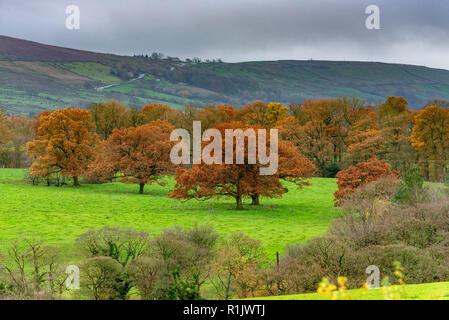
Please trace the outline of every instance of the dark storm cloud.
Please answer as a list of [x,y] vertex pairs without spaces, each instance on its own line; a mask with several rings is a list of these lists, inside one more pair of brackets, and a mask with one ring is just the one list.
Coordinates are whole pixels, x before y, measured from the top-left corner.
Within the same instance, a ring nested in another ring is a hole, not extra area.
[[[48,0],[36,1],[14,0],[0,0],[0,34],[8,35],[52,44],[89,50],[122,54],[147,53],[158,51],[174,56],[222,58],[226,61],[257,60],[300,59],[357,60],[409,63],[449,69],[448,41],[449,29],[449,1],[439,0],[352,0],[348,1],[334,0],[117,0]],[[81,12],[81,29],[76,31],[65,30],[65,7],[70,4],[79,5]],[[381,30],[366,30],[365,25],[365,8],[372,4],[380,6]]]

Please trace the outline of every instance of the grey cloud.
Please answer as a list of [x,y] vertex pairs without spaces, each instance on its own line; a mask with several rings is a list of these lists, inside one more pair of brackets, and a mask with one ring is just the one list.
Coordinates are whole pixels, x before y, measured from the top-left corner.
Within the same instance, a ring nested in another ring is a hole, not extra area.
[[[449,25],[449,2],[440,0],[350,0],[346,1],[332,0],[135,0],[57,0],[28,1],[18,0],[0,0],[0,34],[8,35],[46,43],[89,50],[122,54],[149,53],[157,50],[178,57],[219,57],[227,61],[295,59],[310,59],[379,61],[417,64],[449,69],[448,41]],[[64,28],[65,7],[70,4],[79,5],[81,12],[81,31],[69,31]],[[366,30],[364,9],[371,4],[379,5],[381,12],[381,30]]]

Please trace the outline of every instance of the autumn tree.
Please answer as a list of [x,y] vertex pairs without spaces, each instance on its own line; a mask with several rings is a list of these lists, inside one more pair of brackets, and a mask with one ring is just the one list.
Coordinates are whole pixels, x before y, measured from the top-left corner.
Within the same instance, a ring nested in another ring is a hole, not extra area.
[[444,177],[448,171],[447,166],[448,162],[449,138],[449,109],[447,108],[434,106],[429,106],[421,110],[415,117],[413,129],[410,139],[412,146],[418,153],[420,157],[421,165],[426,167],[428,172],[428,176],[434,180],[439,180]]
[[[176,172],[176,184],[174,190],[169,196],[174,198],[185,199],[208,199],[214,197],[231,197],[235,199],[237,209],[243,209],[242,201],[244,197],[268,197],[279,197],[286,191],[278,179],[290,177],[299,183],[299,179],[307,177],[308,170],[301,167],[309,164],[296,153],[286,157],[298,157],[287,161],[277,153],[273,155],[280,166],[293,164],[300,167],[295,170],[291,168],[283,168],[270,175],[260,175],[261,170],[268,166],[256,160],[255,155],[259,152],[258,145],[259,139],[255,133],[261,127],[254,127],[238,122],[221,124],[216,128],[219,132],[219,136],[203,143],[203,160],[200,164],[194,164],[191,169],[178,168]],[[226,159],[226,152],[221,152],[225,149],[226,129],[237,130],[241,129],[243,143],[237,143],[237,139],[232,136],[232,165]],[[264,145],[265,151],[270,150],[270,137],[267,137]],[[214,161],[204,162],[205,155],[210,157]],[[237,163],[237,153],[243,155],[241,161]],[[250,139],[254,144],[254,148],[249,148]],[[281,142],[279,150],[284,150]],[[249,138],[253,132],[253,138]],[[297,175],[305,175],[301,178]]]
[[448,108],[449,108],[449,101],[437,99],[435,99],[427,102],[424,106],[424,107],[433,106]]
[[266,115],[268,110],[268,107],[266,103],[261,101],[254,101],[256,102],[249,103],[244,106],[239,110],[238,119],[243,122],[250,125],[254,125],[263,127],[267,127],[266,119]]
[[7,118],[4,111],[0,109],[0,164],[4,167],[6,167],[9,162],[8,156],[9,154],[9,149],[7,145],[10,141],[11,137],[11,131],[9,127],[8,128]]
[[108,180],[114,175],[120,178],[120,182],[139,183],[139,193],[143,194],[144,190],[144,186],[158,180],[164,175],[175,169],[170,159],[170,151],[173,145],[170,139],[170,134],[175,128],[165,120],[156,120],[136,128],[132,127],[119,129],[115,129],[112,134],[102,147],[101,151],[97,160],[94,165],[90,168],[90,173],[101,171],[98,175],[104,180]]
[[130,107],[127,111],[127,115],[130,127],[136,127],[141,125],[145,123],[143,114],[142,113],[139,109],[134,107]]
[[0,143],[4,143],[9,139],[10,135],[9,129],[7,125],[7,119],[6,115],[4,111],[0,109]]
[[256,102],[249,103],[242,107],[236,115],[236,119],[242,121],[247,124],[252,125],[260,126],[264,128],[271,128],[279,121],[286,118],[288,114],[288,106],[284,106],[280,103],[272,102],[268,103],[268,104],[262,101],[254,101]]
[[29,117],[24,115],[5,115],[0,112],[0,166],[6,167],[19,168],[29,166],[30,159],[26,155],[26,143],[34,139],[33,138],[35,119]]
[[289,112],[290,116],[277,122],[275,127],[279,129],[281,137],[295,145],[299,151],[315,164],[323,177],[328,166],[369,159],[379,151],[377,116],[372,107],[368,105],[361,99],[344,97],[334,99],[323,99],[311,101],[306,101],[302,104],[291,104]]
[[319,172],[323,175],[324,168],[328,162],[329,158],[332,157],[333,147],[330,137],[326,136],[326,127],[323,122],[316,120],[307,121],[306,125],[302,125],[297,118],[289,117],[278,122],[275,128],[279,130],[280,137],[284,140],[288,141],[294,145],[305,157],[313,161]]
[[323,176],[325,167],[332,162],[336,162],[340,159],[345,148],[342,140],[345,134],[342,131],[344,127],[341,123],[342,113],[340,109],[341,105],[335,100],[323,99],[312,101],[306,101],[301,105],[296,107],[294,111],[294,115],[280,122],[275,126],[284,132],[289,131],[289,135],[295,140],[288,140],[298,147],[301,153],[303,154],[315,164],[321,174]]
[[354,163],[367,160],[379,154],[382,150],[382,142],[380,130],[377,123],[377,113],[368,110],[364,117],[355,122],[348,131],[347,140],[348,146],[347,151],[349,160]]
[[337,180],[338,189],[334,194],[334,198],[335,206],[339,206],[347,196],[353,192],[359,187],[367,183],[378,180],[383,177],[392,176],[398,177],[397,172],[392,170],[389,164],[382,160],[378,160],[375,156],[371,159],[364,162],[360,162],[354,166],[350,166],[348,169],[340,171],[336,176]]
[[[316,168],[313,163],[300,154],[300,153],[294,145],[288,142],[280,140],[278,143],[278,171],[274,174],[278,179],[290,182],[294,184],[299,188],[310,185],[310,183],[308,179],[314,176],[316,172]],[[260,188],[260,185],[268,182],[256,171],[248,187],[248,191],[252,201],[251,205],[259,205],[261,194],[257,192]],[[287,193],[288,189],[284,187],[283,191]]]
[[284,106],[280,103],[271,102],[267,105],[267,109],[265,115],[265,125],[270,128],[274,126],[277,122],[286,118],[288,113],[288,107]]
[[208,129],[220,125],[224,123],[228,123],[233,121],[236,119],[237,113],[233,106],[213,105],[207,105],[207,106],[197,111],[193,120],[200,121],[203,129]]
[[[233,138],[233,156],[232,164],[226,164],[225,153],[221,151],[225,149],[225,129],[241,129],[246,131],[248,129],[254,129],[240,122],[235,122],[230,124],[223,124],[217,127],[220,133],[222,142],[218,141],[218,150],[214,149],[208,151],[211,158],[217,157],[213,163],[206,163],[203,161],[199,164],[194,164],[191,169],[178,168],[176,171],[176,182],[174,191],[168,195],[173,198],[184,199],[207,199],[215,197],[231,197],[235,199],[236,203],[236,209],[240,210],[243,209],[243,198],[254,192],[255,180],[255,176],[259,174],[260,163],[249,164],[248,138],[245,137],[243,146],[237,146],[236,139]],[[257,193],[263,196],[273,197],[281,195],[284,191],[280,182],[274,175],[265,175],[260,177]],[[236,164],[236,156],[237,152],[243,154],[243,164]],[[215,136],[211,141],[203,143],[203,149],[214,142]],[[270,140],[266,138],[268,150]]]
[[379,139],[381,142],[381,150],[376,154],[379,158],[389,161],[395,170],[399,170],[404,173],[409,167],[413,165],[415,159],[410,142],[410,138],[412,127],[412,115],[411,111],[407,109],[408,102],[403,97],[392,97],[387,98],[386,102],[378,106],[377,109],[379,130]]
[[85,173],[89,164],[94,160],[95,154],[95,150],[94,146],[97,140],[97,136],[95,132],[95,126],[91,121],[90,111],[77,108],[73,109],[69,107],[65,109],[59,109],[52,112],[45,112],[41,114],[36,124],[36,129],[34,141],[27,143],[28,154],[31,158],[36,159],[30,169],[30,174],[37,176],[48,176],[55,173],[59,173],[68,177],[72,177],[74,186],[79,186],[79,177]]
[[124,106],[122,102],[112,99],[102,103],[93,103],[89,105],[89,109],[91,113],[92,120],[96,127],[96,131],[102,138],[106,140],[112,133],[113,129],[118,129],[129,126],[128,109]]
[[148,104],[143,107],[141,112],[142,116],[143,124],[151,122],[157,120],[165,120],[177,128],[180,124],[180,112],[166,105],[158,104]]

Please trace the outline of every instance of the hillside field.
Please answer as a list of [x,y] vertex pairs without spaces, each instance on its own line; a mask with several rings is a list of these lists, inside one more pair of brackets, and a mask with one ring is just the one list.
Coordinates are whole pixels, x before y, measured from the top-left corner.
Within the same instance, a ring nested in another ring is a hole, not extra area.
[[167,186],[154,185],[146,186],[144,195],[138,195],[138,185],[118,183],[95,185],[85,184],[78,188],[70,186],[59,187],[33,186],[24,179],[27,171],[19,169],[0,169],[0,238],[2,245],[20,237],[41,238],[50,244],[70,249],[79,235],[91,229],[99,229],[105,226],[116,226],[127,227],[150,232],[153,236],[161,230],[176,225],[191,227],[196,223],[213,225],[220,235],[228,235],[235,232],[245,232],[248,236],[261,240],[269,257],[275,259],[276,250],[282,253],[288,243],[303,242],[326,231],[331,220],[339,215],[339,211],[333,207],[333,194],[337,187],[334,179],[312,178],[312,185],[299,190],[293,185],[286,184],[290,191],[280,199],[261,199],[262,204],[259,208],[250,207],[248,199],[244,204],[246,210],[240,211],[234,210],[235,202],[231,199],[183,202],[168,198],[167,194],[172,190],[174,183],[172,178],[166,178]]
[[[69,106],[86,107],[93,102],[101,102],[112,98],[117,99],[130,106],[139,108],[149,103],[162,103],[178,110],[189,104],[202,107],[210,103],[239,106],[255,100],[272,101],[286,103],[301,103],[307,99],[330,98],[343,96],[360,98],[371,104],[382,103],[389,96],[403,96],[409,103],[410,109],[419,109],[428,101],[434,99],[449,100],[449,71],[418,66],[375,62],[306,60],[300,61],[285,60],[279,61],[251,61],[235,63],[213,62],[200,63],[166,59],[151,59],[139,57],[96,53],[52,46],[8,37],[0,36],[0,108],[15,114],[32,114]],[[99,88],[115,85],[104,90]]]

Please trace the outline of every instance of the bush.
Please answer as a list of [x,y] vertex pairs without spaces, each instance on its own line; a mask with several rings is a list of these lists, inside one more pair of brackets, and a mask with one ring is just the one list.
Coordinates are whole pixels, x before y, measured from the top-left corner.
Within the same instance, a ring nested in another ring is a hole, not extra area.
[[398,186],[394,196],[394,201],[401,204],[413,204],[420,201],[424,201],[423,197],[425,193],[423,193],[423,189],[424,181],[420,174],[420,169],[418,166],[414,166],[405,173],[403,180],[401,180]]
[[399,180],[393,176],[387,176],[363,185],[359,187],[353,192],[347,195],[340,205],[344,212],[352,214],[356,213],[368,215],[379,215],[386,211],[390,210],[390,206],[389,202],[393,199]]
[[152,245],[153,249],[152,254],[161,264],[161,268],[158,280],[155,284],[155,297],[158,299],[172,299],[189,300],[202,299],[201,294],[201,288],[209,276],[209,269],[214,253],[214,248],[218,237],[213,228],[206,226],[196,226],[192,229],[188,229],[181,227],[177,227],[165,230],[153,240]]
[[42,241],[26,239],[19,242],[17,241],[9,246],[6,252],[0,252],[0,295],[5,296],[10,299],[52,299],[61,298],[66,288],[64,284],[67,276],[65,273],[65,267],[62,266],[60,250],[56,248],[45,246]]
[[[409,206],[391,206],[388,210],[379,212],[375,215],[355,214],[348,214],[334,221],[326,234],[320,237],[313,239],[302,245],[292,245],[288,247],[278,266],[273,267],[265,274],[265,295],[314,292],[321,278],[326,277],[333,283],[341,276],[348,277],[348,288],[360,288],[367,279],[366,268],[370,265],[376,265],[380,270],[382,277],[394,278],[394,262],[398,260],[404,268],[405,279],[407,283],[423,283],[437,281],[447,281],[449,274],[449,199],[443,195],[439,198]],[[350,196],[356,197],[357,193],[367,193],[372,200],[379,196],[378,190],[386,182],[378,180],[360,188]],[[390,188],[387,193],[380,196],[391,196],[393,188]],[[351,203],[355,212],[355,197]]]
[[331,164],[324,167],[323,172],[323,176],[327,178],[335,178],[338,173],[341,169],[336,163],[331,163]]
[[367,183],[378,180],[383,177],[392,176],[397,177],[397,172],[391,170],[390,165],[386,162],[375,157],[365,162],[360,162],[355,166],[350,166],[348,169],[340,171],[336,176],[337,180],[338,190],[334,194],[335,207],[341,205],[345,198],[359,187]]
[[265,261],[265,254],[261,245],[260,241],[250,238],[244,234],[240,233],[236,233],[222,240],[217,251],[217,256],[213,263],[213,269],[214,273],[213,284],[216,290],[217,294],[221,299],[228,300],[235,296],[241,298],[250,297],[254,297],[261,288],[262,284],[260,280],[261,272],[261,268]]
[[98,256],[86,260],[81,267],[81,285],[90,298],[97,300],[113,300],[122,298],[117,289],[120,284],[120,279],[122,272],[122,266],[115,260],[110,257]]
[[[113,287],[114,293],[107,293],[116,298],[126,299],[132,286],[132,280],[125,269],[128,264],[145,253],[145,251],[149,249],[150,241],[148,234],[145,232],[139,232],[129,228],[122,228],[118,227],[114,228],[109,227],[105,227],[97,231],[92,230],[80,236],[76,241],[76,245],[80,252],[90,258],[103,257],[107,257],[117,262],[121,267],[121,272],[115,275],[115,281]],[[105,272],[105,268],[109,268],[113,264],[104,259],[92,260],[92,268],[92,272]],[[95,279],[88,279],[90,287],[95,285]],[[91,265],[88,263],[87,268],[90,270]],[[92,294],[96,295],[98,294],[92,291]],[[102,263],[106,263],[103,267]]]
[[142,256],[137,258],[130,263],[127,267],[127,272],[130,276],[136,288],[138,289],[141,299],[146,300],[150,300],[155,298],[156,296],[155,288],[160,276],[162,268],[162,261],[156,258]]
[[123,266],[125,266],[134,259],[144,254],[145,251],[149,248],[150,242],[149,235],[145,232],[136,231],[130,228],[113,227],[105,227],[97,231],[91,230],[81,235],[76,241],[76,246],[81,252],[89,257],[104,256],[110,257],[118,262]]

